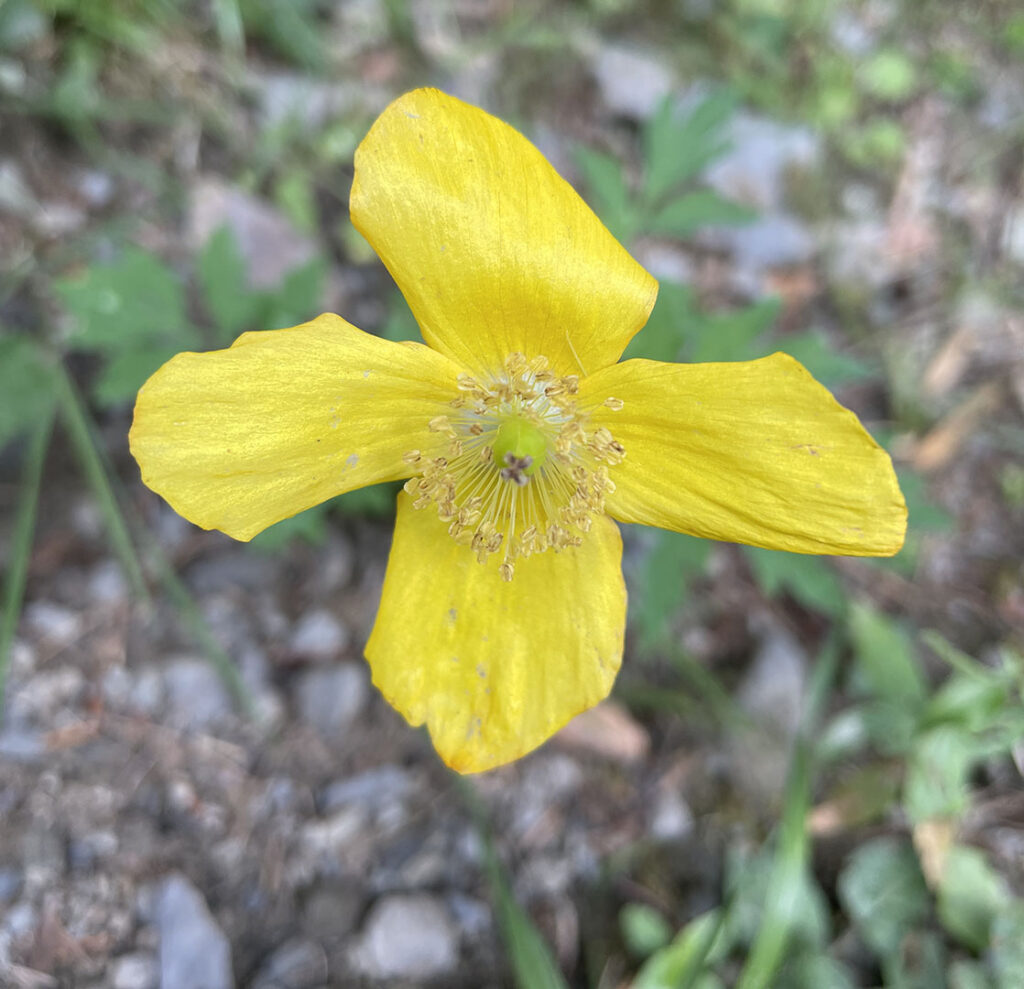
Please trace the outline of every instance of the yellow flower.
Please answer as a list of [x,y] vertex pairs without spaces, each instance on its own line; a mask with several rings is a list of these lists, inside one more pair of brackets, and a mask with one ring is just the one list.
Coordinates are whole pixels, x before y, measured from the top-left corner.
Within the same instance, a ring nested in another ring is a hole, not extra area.
[[245,333],[226,351],[179,354],[154,374],[139,393],[130,443],[145,482],[192,522],[246,541],[268,526],[345,491],[373,483],[409,478],[398,499],[396,527],[380,607],[366,651],[376,685],[413,726],[425,723],[444,762],[461,772],[481,771],[520,757],[609,693],[621,661],[626,609],[618,520],[788,551],[872,556],[895,554],[904,540],[906,510],[889,458],[849,413],[799,363],[782,353],[747,363],[686,365],[637,360],[615,363],[653,307],[658,284],[625,251],[536,149],[519,132],[484,112],[435,90],[415,90],[392,103],[377,120],[356,153],[352,220],[381,257],[412,308],[427,344],[386,342],[328,313],[293,329]]

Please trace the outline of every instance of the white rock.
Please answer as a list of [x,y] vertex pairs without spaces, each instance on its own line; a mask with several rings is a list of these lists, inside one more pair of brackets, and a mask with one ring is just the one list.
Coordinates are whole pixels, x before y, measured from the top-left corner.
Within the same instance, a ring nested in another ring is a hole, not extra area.
[[446,908],[438,900],[423,894],[395,894],[382,899],[371,910],[359,942],[353,950],[352,961],[357,970],[373,978],[383,979],[406,978],[429,979],[453,972],[458,964],[457,933]]
[[671,92],[675,84],[674,74],[654,51],[614,44],[600,46],[592,58],[592,69],[605,103],[615,113],[641,120],[649,118],[667,94]]
[[112,960],[109,968],[110,984],[113,989],[158,989],[160,971],[156,958],[148,954],[138,953],[122,956]]
[[297,623],[290,640],[291,650],[298,656],[316,661],[336,659],[349,643],[349,631],[332,612],[326,609],[317,609],[305,613]]
[[305,672],[299,679],[297,689],[297,701],[300,715],[303,719],[325,735],[337,737],[343,734],[358,717],[366,705],[369,694],[368,678],[364,668],[353,663],[345,663],[324,669],[316,669]]
[[229,942],[211,915],[202,894],[182,874],[173,874],[163,882],[158,892],[155,905],[156,921],[160,942],[159,951],[160,989],[234,989]]
[[207,661],[201,659],[183,658],[170,663],[162,672],[169,707],[168,718],[175,726],[192,730],[204,730],[229,715],[232,708],[230,696],[220,678]]

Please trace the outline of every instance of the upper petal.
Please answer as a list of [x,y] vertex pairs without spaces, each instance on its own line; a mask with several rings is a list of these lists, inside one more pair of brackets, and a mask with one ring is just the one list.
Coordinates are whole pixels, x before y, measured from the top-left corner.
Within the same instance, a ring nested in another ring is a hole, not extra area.
[[401,455],[412,448],[428,449],[437,441],[426,426],[454,394],[459,367],[422,344],[396,344],[362,332],[335,315],[328,314],[291,329],[243,334],[231,348],[208,353],[180,353],[157,371],[139,391],[130,438],[131,450],[140,466],[144,483],[164,497],[176,511],[203,528],[219,530],[246,541],[268,526],[338,494],[364,485],[409,476]]
[[387,699],[414,725],[425,723],[444,762],[460,772],[478,772],[514,760],[538,746],[575,715],[601,701],[610,691],[622,658],[626,596],[621,570],[621,541],[616,524],[606,517],[597,519],[580,547],[517,559],[514,579],[507,583],[498,576],[496,560],[481,566],[471,551],[452,540],[434,512],[412,509],[411,499],[402,492],[380,608],[366,651],[375,683]]
[[477,372],[496,371],[509,353],[544,354],[561,373],[590,372],[616,361],[632,336],[643,326],[654,303],[658,283],[629,256],[574,191],[525,137],[508,125],[481,110],[433,89],[420,89],[400,97],[383,112],[357,150],[350,204],[353,223],[376,250],[408,301],[427,342]]
[[626,458],[610,474],[618,488],[606,500],[607,511],[622,521],[644,523],[699,536],[795,552],[867,556],[895,554],[903,544],[908,513],[889,457],[867,433],[854,414],[840,405],[797,361],[778,352],[762,359],[743,363],[671,364],[635,359],[600,372],[581,383],[581,398],[599,401],[611,395],[625,402],[620,412],[602,406],[594,416],[594,423],[607,426],[626,450]]

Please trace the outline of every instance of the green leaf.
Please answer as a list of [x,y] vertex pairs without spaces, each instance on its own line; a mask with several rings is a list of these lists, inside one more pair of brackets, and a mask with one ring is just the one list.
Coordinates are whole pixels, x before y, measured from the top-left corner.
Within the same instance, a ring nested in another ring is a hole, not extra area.
[[915,712],[920,710],[926,695],[926,685],[918,665],[910,638],[898,624],[867,604],[856,603],[851,606],[849,626],[857,661],[857,671],[868,690],[876,696],[905,704]]
[[813,953],[800,955],[786,967],[779,981],[779,989],[856,989],[856,985],[848,971],[843,965],[824,954]]
[[742,225],[750,222],[758,215],[751,208],[724,198],[710,190],[699,190],[684,195],[671,201],[652,215],[644,227],[647,232],[685,239],[699,229],[710,226]]
[[908,933],[917,925],[924,922],[929,912],[929,896],[916,856],[908,843],[886,836],[859,846],[853,853],[838,879],[838,891],[840,902],[867,945],[882,959],[895,956]]
[[78,276],[60,279],[54,284],[57,294],[74,321],[70,344],[74,348],[116,353],[132,346],[139,347],[154,341],[175,342],[180,350],[197,342],[197,335],[186,319],[183,288],[176,275],[150,253],[134,247],[127,247],[116,262],[91,267]]
[[704,318],[697,310],[692,289],[687,285],[666,281],[662,281],[656,303],[645,327],[635,336],[625,350],[624,359],[641,358],[668,362],[677,361],[686,337],[693,332],[695,324]]
[[764,349],[757,341],[775,322],[781,309],[781,301],[776,298],[765,298],[745,308],[706,315],[693,326],[688,335],[693,344],[687,350],[687,357],[696,362],[722,362],[747,360],[763,355]]
[[36,346],[26,337],[19,335],[0,336],[0,450],[16,438],[26,433],[51,414],[55,403],[53,375]]
[[1011,897],[1004,880],[991,866],[982,852],[976,848],[956,845],[949,850],[944,867],[938,892],[938,916],[947,930],[969,948],[979,952],[988,947],[993,924],[997,917],[1010,906]]
[[252,539],[248,545],[259,553],[276,553],[292,542],[302,541],[312,545],[322,545],[327,535],[327,516],[332,502],[328,501],[281,521],[271,526]]
[[410,341],[423,342],[419,326],[410,308],[400,292],[396,291],[390,297],[387,317],[379,332],[383,338],[397,342]]
[[846,605],[845,593],[837,576],[824,560],[816,557],[769,550],[747,546],[744,550],[753,568],[758,584],[766,595],[772,596],[781,591],[786,591],[802,604],[830,616],[837,617],[844,612]]
[[874,371],[868,363],[851,355],[835,350],[822,330],[810,330],[804,333],[785,337],[777,342],[777,348],[800,361],[815,378],[831,388],[850,382],[862,380],[871,376]]
[[702,101],[684,119],[679,119],[671,97],[667,97],[644,130],[643,137],[646,167],[644,189],[644,202],[651,206],[658,203],[671,191],[694,177],[701,169],[728,149],[728,143],[723,139],[722,130],[736,108],[736,96],[728,89],[719,89]]
[[661,912],[646,904],[638,903],[627,903],[619,912],[619,925],[627,948],[634,957],[645,958],[666,945],[672,939],[672,928]]
[[632,989],[696,989],[697,981],[710,965],[728,953],[729,945],[725,938],[722,910],[715,909],[701,915],[688,923],[669,945],[652,955],[641,968],[633,982]]
[[628,245],[639,231],[639,221],[637,209],[633,204],[626,183],[622,164],[616,158],[583,146],[576,148],[575,158],[589,192],[592,206],[605,225],[615,237]]
[[245,262],[233,231],[224,225],[209,238],[198,258],[196,270],[206,308],[212,317],[217,330],[219,341],[227,344],[244,329],[255,329],[255,315],[264,301],[249,287]]
[[917,71],[913,62],[899,50],[885,50],[876,53],[861,66],[860,76],[864,87],[870,94],[885,100],[898,101],[907,99],[917,87]]
[[646,647],[656,646],[665,640],[670,620],[685,599],[690,581],[703,572],[711,548],[708,541],[678,533],[659,530],[654,537],[656,542],[647,559],[639,581],[642,591],[637,600],[635,619],[640,632],[642,644]]
[[267,328],[283,328],[292,326],[310,319],[319,314],[327,270],[326,260],[318,257],[290,272],[283,280],[280,286],[268,296],[269,313],[266,320]]
[[998,989],[1018,989],[1024,985],[1024,902],[1017,901],[996,916],[992,925],[991,938],[992,965]]
[[944,725],[926,732],[915,739],[907,764],[903,802],[910,820],[915,823],[936,817],[958,818],[969,808],[968,774],[977,757],[978,744],[971,734],[953,725]]
[[178,352],[178,348],[156,348],[140,350],[132,349],[113,356],[106,362],[92,386],[92,395],[100,406],[110,407],[132,400],[150,375]]

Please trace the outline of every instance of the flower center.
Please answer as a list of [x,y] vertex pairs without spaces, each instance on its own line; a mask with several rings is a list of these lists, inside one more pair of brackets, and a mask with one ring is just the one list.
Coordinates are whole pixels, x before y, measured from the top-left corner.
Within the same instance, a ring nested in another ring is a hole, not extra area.
[[[418,510],[433,504],[455,540],[472,548],[481,564],[501,551],[500,576],[512,580],[516,558],[581,544],[595,514],[603,513],[605,496],[615,489],[607,471],[626,455],[607,429],[589,427],[591,408],[577,401],[578,379],[575,375],[560,377],[551,372],[542,355],[528,361],[522,354],[511,354],[500,373],[485,381],[461,374],[458,380],[459,396],[450,403],[451,411],[432,419],[428,428],[446,438],[432,457],[417,449],[405,454],[405,461],[419,472],[404,485]],[[608,397],[603,404],[613,410],[623,407],[620,400]]]

